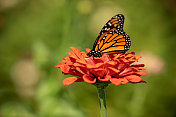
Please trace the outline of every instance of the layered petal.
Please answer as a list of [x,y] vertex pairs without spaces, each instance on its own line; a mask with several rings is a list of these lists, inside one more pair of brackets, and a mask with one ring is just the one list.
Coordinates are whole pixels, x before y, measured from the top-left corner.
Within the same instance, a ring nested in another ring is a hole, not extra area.
[[83,80],[88,83],[95,83],[96,82],[96,78],[93,78],[86,74],[86,75],[83,76]]
[[66,57],[59,64],[54,67],[59,67],[61,71],[66,74],[70,74],[77,77],[69,77],[63,80],[63,84],[65,85],[69,85],[75,82],[81,82],[83,81],[89,83],[97,83],[103,82],[101,83],[108,82],[117,85],[129,83],[146,82],[139,76],[143,76],[147,74],[142,70],[145,70],[144,65],[145,64],[137,64],[138,59],[142,58],[141,57],[140,55],[135,55],[135,52],[123,53],[107,55],[109,54],[103,54],[102,57],[89,57],[88,58],[87,53],[91,51],[87,47],[86,52],[80,52],[77,48],[73,47],[69,47],[73,50],[67,53],[70,55]]
[[139,82],[141,82],[142,79],[140,79],[142,78],[136,75],[131,75],[124,77],[129,81],[134,83]]
[[69,85],[75,82],[75,81],[79,79],[80,78],[74,77],[67,77],[69,78],[64,79],[62,83],[64,84],[62,85]]
[[108,81],[112,78],[111,77],[110,75],[106,75],[105,77],[98,77],[98,80],[101,81]]
[[111,78],[110,81],[111,83],[117,86],[121,84],[121,83],[120,79],[115,78]]

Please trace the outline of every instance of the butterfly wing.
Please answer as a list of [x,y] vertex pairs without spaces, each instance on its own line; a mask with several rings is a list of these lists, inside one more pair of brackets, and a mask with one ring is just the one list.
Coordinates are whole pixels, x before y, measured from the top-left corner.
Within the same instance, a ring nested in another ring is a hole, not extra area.
[[111,32],[106,35],[105,36],[103,40],[102,41],[101,39],[99,44],[97,44],[96,49],[104,53],[109,53],[107,54],[115,53],[119,53],[124,52],[128,50],[129,50],[131,43],[129,36],[124,32],[120,32],[120,34],[115,30]]
[[128,50],[129,50],[131,44],[130,37],[123,31],[124,17],[122,14],[120,14],[111,18],[104,26],[99,34],[99,35],[95,41],[93,48],[89,54],[88,52],[88,56],[92,56],[98,57],[102,56],[102,53],[109,53],[107,54],[118,53],[124,52]]
[[97,38],[94,43],[93,50],[95,49],[97,45],[101,40],[102,39],[103,39],[105,35],[114,30],[123,31],[124,17],[122,14],[119,14],[115,16],[110,19],[104,26],[100,32]]

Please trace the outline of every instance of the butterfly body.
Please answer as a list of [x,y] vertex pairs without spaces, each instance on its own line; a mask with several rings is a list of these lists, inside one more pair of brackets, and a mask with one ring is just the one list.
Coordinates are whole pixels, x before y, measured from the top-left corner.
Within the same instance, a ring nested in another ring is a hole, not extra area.
[[92,56],[97,57],[101,57],[103,53],[111,54],[124,52],[130,49],[131,41],[130,42],[130,37],[123,31],[124,17],[122,14],[118,14],[110,19],[104,26],[100,32],[97,38],[94,43],[93,49],[87,54],[89,57]]

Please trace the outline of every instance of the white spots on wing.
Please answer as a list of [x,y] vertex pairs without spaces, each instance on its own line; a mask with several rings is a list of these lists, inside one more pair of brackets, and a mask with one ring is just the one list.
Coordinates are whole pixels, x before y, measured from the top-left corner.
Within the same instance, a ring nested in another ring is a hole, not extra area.
[[118,18],[117,14],[116,16],[112,17],[114,18]]
[[109,21],[108,24],[110,27],[112,25]]

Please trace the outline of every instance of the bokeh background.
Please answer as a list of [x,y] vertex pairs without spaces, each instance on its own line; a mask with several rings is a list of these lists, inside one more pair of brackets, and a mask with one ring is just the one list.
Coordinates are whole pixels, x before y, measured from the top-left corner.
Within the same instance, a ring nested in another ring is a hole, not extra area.
[[91,48],[99,32],[105,23],[113,16],[120,13],[124,14],[126,18],[125,22],[124,29],[131,37],[132,45],[130,50],[142,55],[143,57],[140,62],[146,63],[148,75],[142,78],[147,81],[147,83],[119,85],[121,86],[110,85],[106,90],[107,96],[108,117],[176,117],[176,66],[175,62],[176,46],[176,0],[86,0],[0,0],[0,88],[0,117],[100,117],[98,100],[96,88],[90,84],[84,83],[75,83],[69,86],[62,86],[62,80],[68,76],[63,75],[59,69],[53,67],[61,61],[61,58],[65,57],[71,49],[68,47],[73,46],[83,51],[86,48]]

